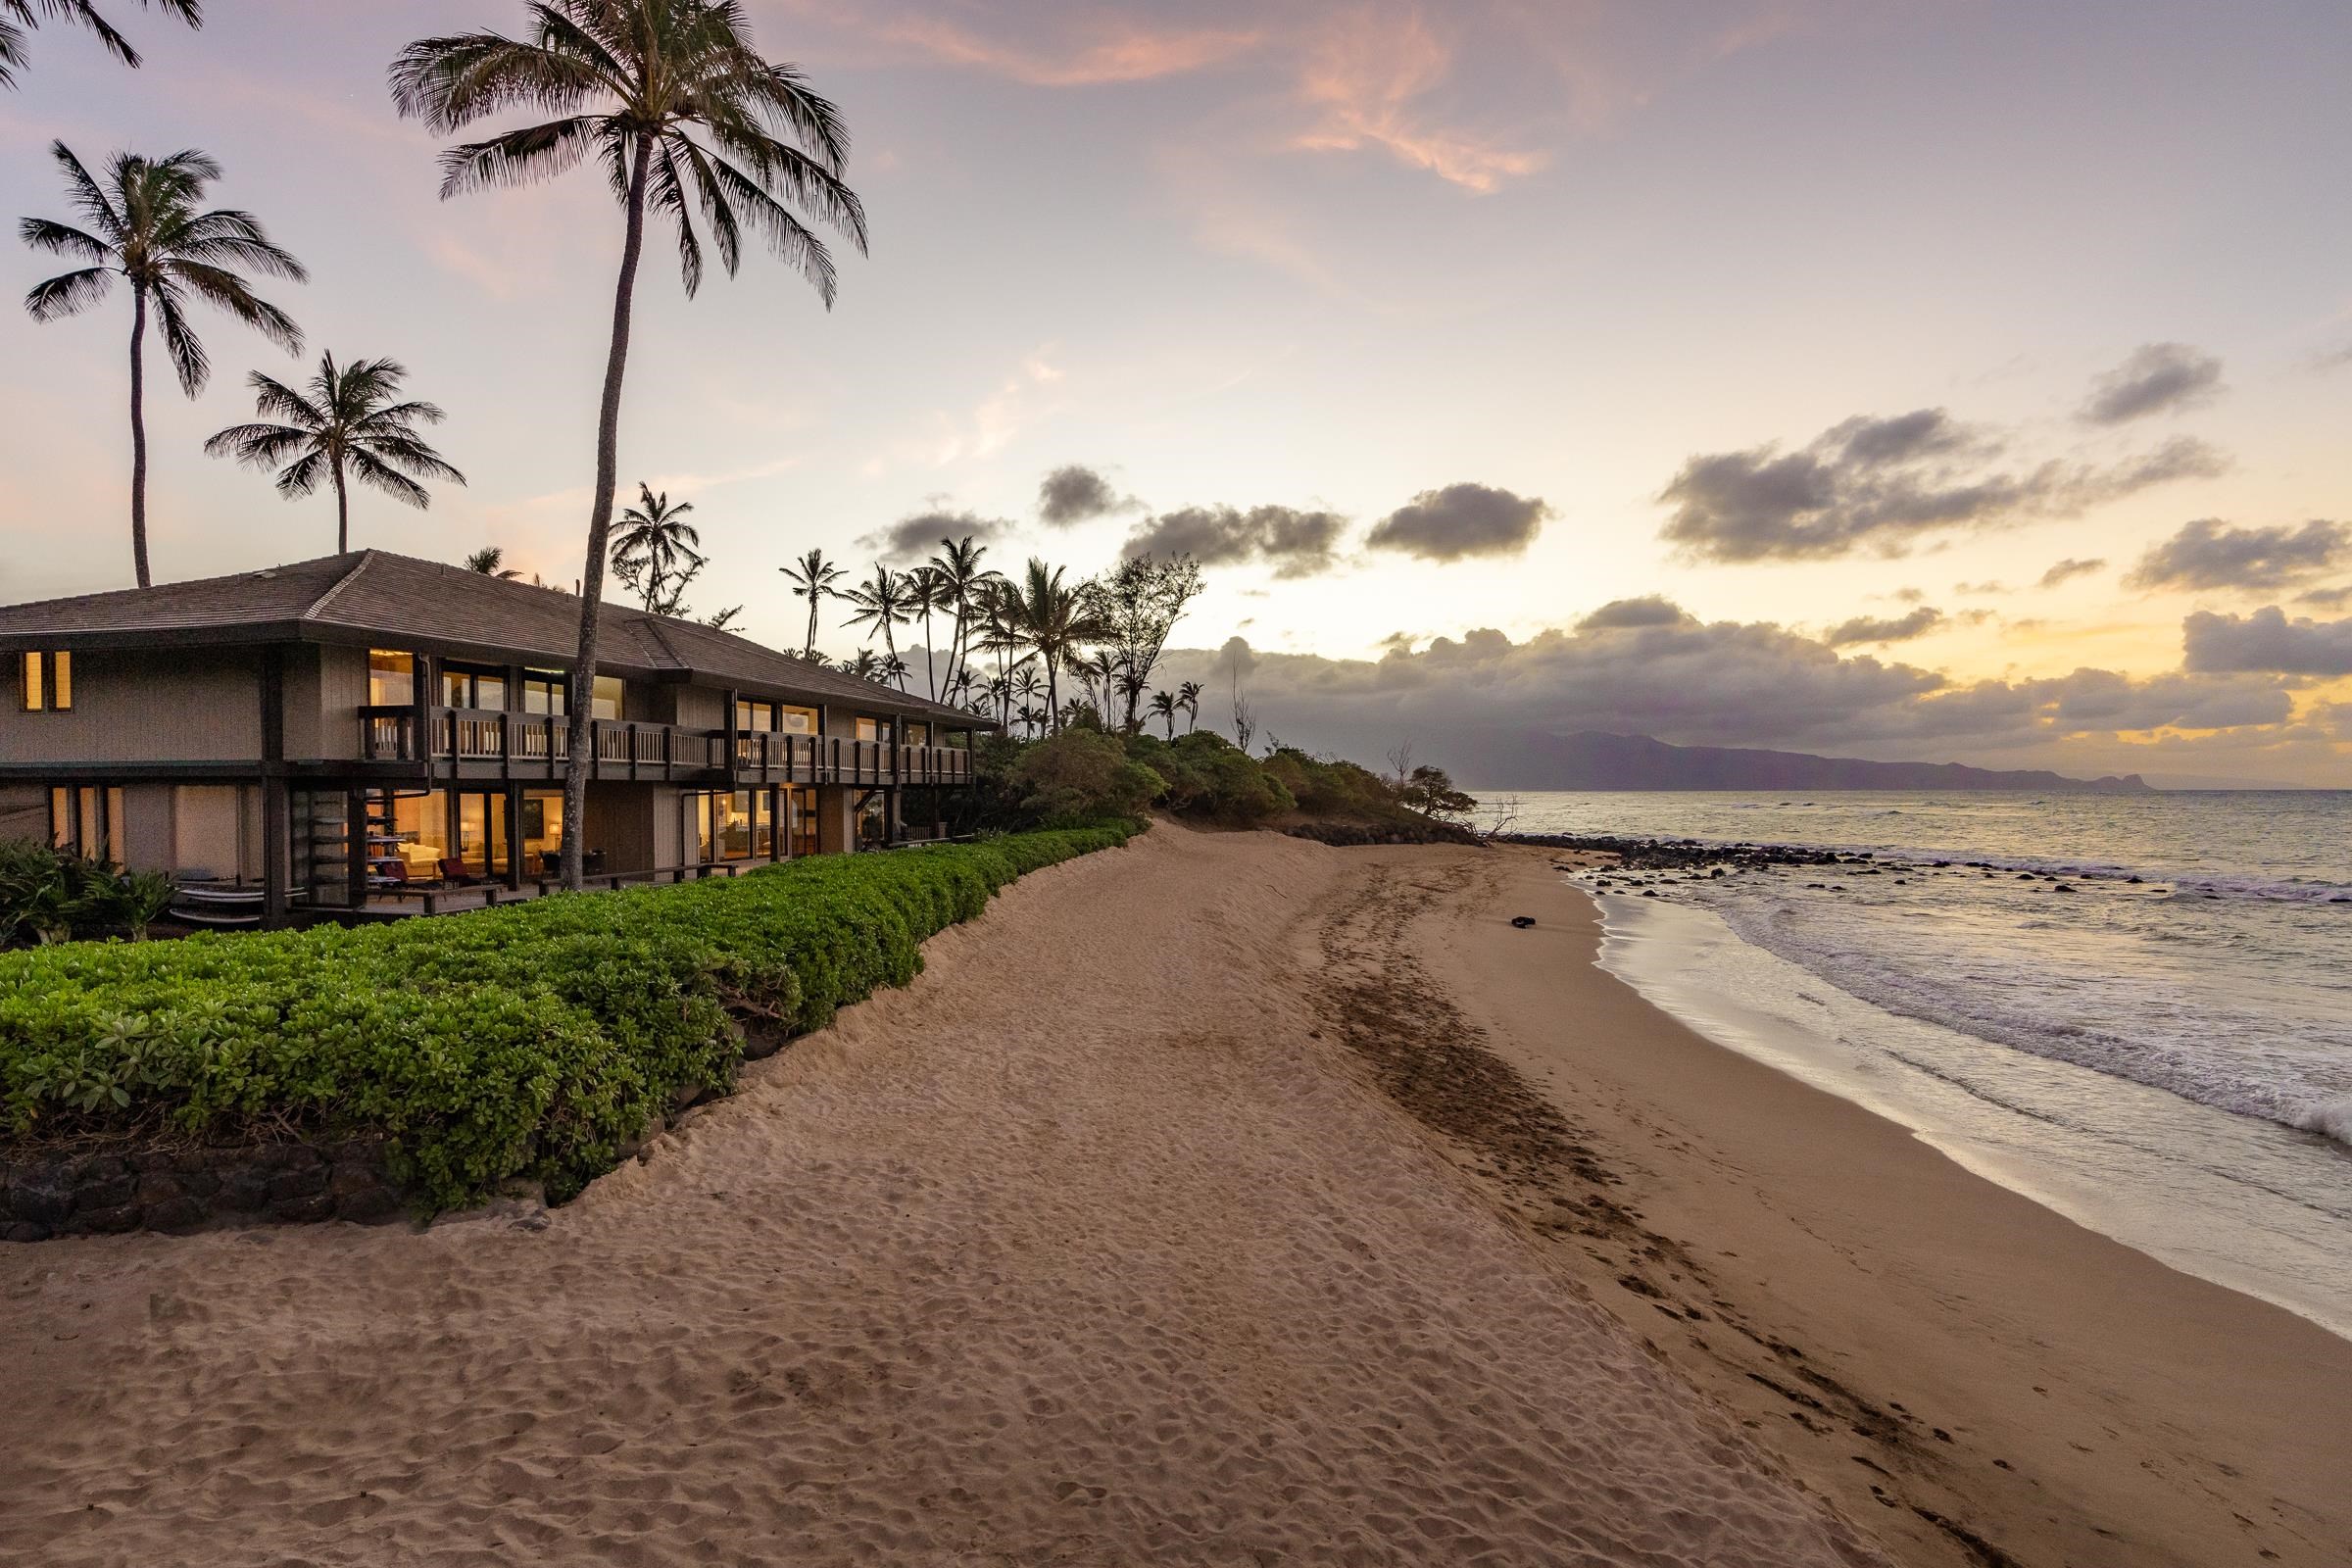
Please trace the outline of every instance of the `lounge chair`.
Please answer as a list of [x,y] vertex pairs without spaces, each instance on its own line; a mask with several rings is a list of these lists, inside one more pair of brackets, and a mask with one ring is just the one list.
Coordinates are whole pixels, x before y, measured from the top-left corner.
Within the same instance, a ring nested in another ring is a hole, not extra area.
[[440,879],[444,885],[452,887],[467,887],[476,885],[480,880],[469,872],[461,858],[452,857],[440,858],[436,864]]

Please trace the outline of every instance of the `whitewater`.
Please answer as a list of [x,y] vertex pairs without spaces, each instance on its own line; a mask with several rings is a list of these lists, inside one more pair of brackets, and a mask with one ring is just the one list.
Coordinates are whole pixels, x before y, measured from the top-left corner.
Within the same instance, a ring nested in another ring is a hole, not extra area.
[[2352,792],[2190,792],[2110,796],[2008,793],[1484,793],[1491,818],[1518,831],[1838,851],[1838,863],[1581,876],[1607,917],[1603,962],[1703,1032],[1903,1121],[1970,1166],[2180,1266],[2279,1302],[2352,1335]]

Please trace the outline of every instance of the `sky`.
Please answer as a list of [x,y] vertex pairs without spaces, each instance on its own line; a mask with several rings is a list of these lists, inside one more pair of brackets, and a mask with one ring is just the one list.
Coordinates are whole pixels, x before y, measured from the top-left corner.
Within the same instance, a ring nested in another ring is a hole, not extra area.
[[[2352,11],[2321,0],[1454,0],[1450,3],[748,0],[761,51],[800,64],[847,117],[871,254],[843,253],[835,307],[763,254],[687,299],[659,233],[642,282],[622,427],[622,478],[692,502],[712,565],[692,600],[785,647],[807,619],[776,567],[813,546],[862,569],[947,532],[979,534],[1002,567],[1038,554],[1083,576],[1134,550],[1192,550],[1209,578],[1162,675],[1203,679],[1221,724],[1236,687],[1284,740],[1514,767],[1508,738],[1602,728],[1677,741],[2217,782],[2352,786],[2352,219],[2340,172],[2352,164]],[[226,168],[214,199],[255,212],[313,276],[266,289],[309,333],[298,359],[216,316],[202,327],[217,372],[194,402],[150,374],[151,517],[159,581],[246,569],[332,550],[332,501],[281,502],[264,476],[202,454],[204,437],[253,415],[246,371],[304,375],[319,352],[396,358],[448,416],[434,440],[470,480],[417,513],[362,492],[354,543],[452,561],[486,543],[555,584],[577,578],[620,220],[599,175],[439,201],[435,136],[394,115],[384,68],[415,36],[523,24],[521,0],[215,0],[200,33],[115,0],[147,64],[127,72],[72,29],[43,30],[17,90],[0,90],[0,198],[9,214],[70,217],[46,148],[211,151]],[[62,323],[0,314],[0,601],[127,586],[126,297]],[[21,292],[63,266],[15,246],[2,284]]]

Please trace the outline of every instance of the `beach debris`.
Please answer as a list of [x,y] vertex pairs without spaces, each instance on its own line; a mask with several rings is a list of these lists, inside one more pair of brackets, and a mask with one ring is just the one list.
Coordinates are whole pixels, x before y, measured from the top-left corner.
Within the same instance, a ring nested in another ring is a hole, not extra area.
[[1531,928],[1537,924],[1535,917],[1523,914],[1512,917],[1510,923],[1514,928],[1521,929]]

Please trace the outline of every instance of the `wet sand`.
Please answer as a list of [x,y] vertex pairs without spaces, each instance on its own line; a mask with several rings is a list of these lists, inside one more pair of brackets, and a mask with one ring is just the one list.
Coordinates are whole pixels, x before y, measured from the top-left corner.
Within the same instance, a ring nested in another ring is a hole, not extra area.
[[933,940],[918,983],[848,1011],[560,1211],[504,1210],[421,1232],[338,1226],[0,1247],[0,1351],[11,1377],[0,1449],[0,1560],[50,1563],[1178,1563],[2132,1564],[2344,1561],[2352,1346],[2274,1308],[2165,1269],[1965,1172],[1898,1128],[1694,1037],[1592,965],[1594,914],[1539,855],[1448,849],[1351,850],[1162,826],[1129,847],[1025,878],[981,920]]
[[[2135,1565],[2352,1561],[2352,1344],[2281,1309],[2162,1265],[1969,1172],[1897,1125],[1692,1034],[1594,965],[1600,927],[1591,900],[1562,884],[1543,851],[1444,858],[1375,852],[1353,907],[1324,938],[1455,1009],[1424,1020],[1421,1039],[1456,1031],[1562,1118],[1577,1154],[1489,1182],[1559,1250],[1595,1299],[1652,1342],[1677,1372],[1735,1413],[1774,1458],[1910,1562]],[[1541,921],[1531,932],[1506,924],[1521,911]],[[1565,1196],[1565,1226],[1542,1211]]]

